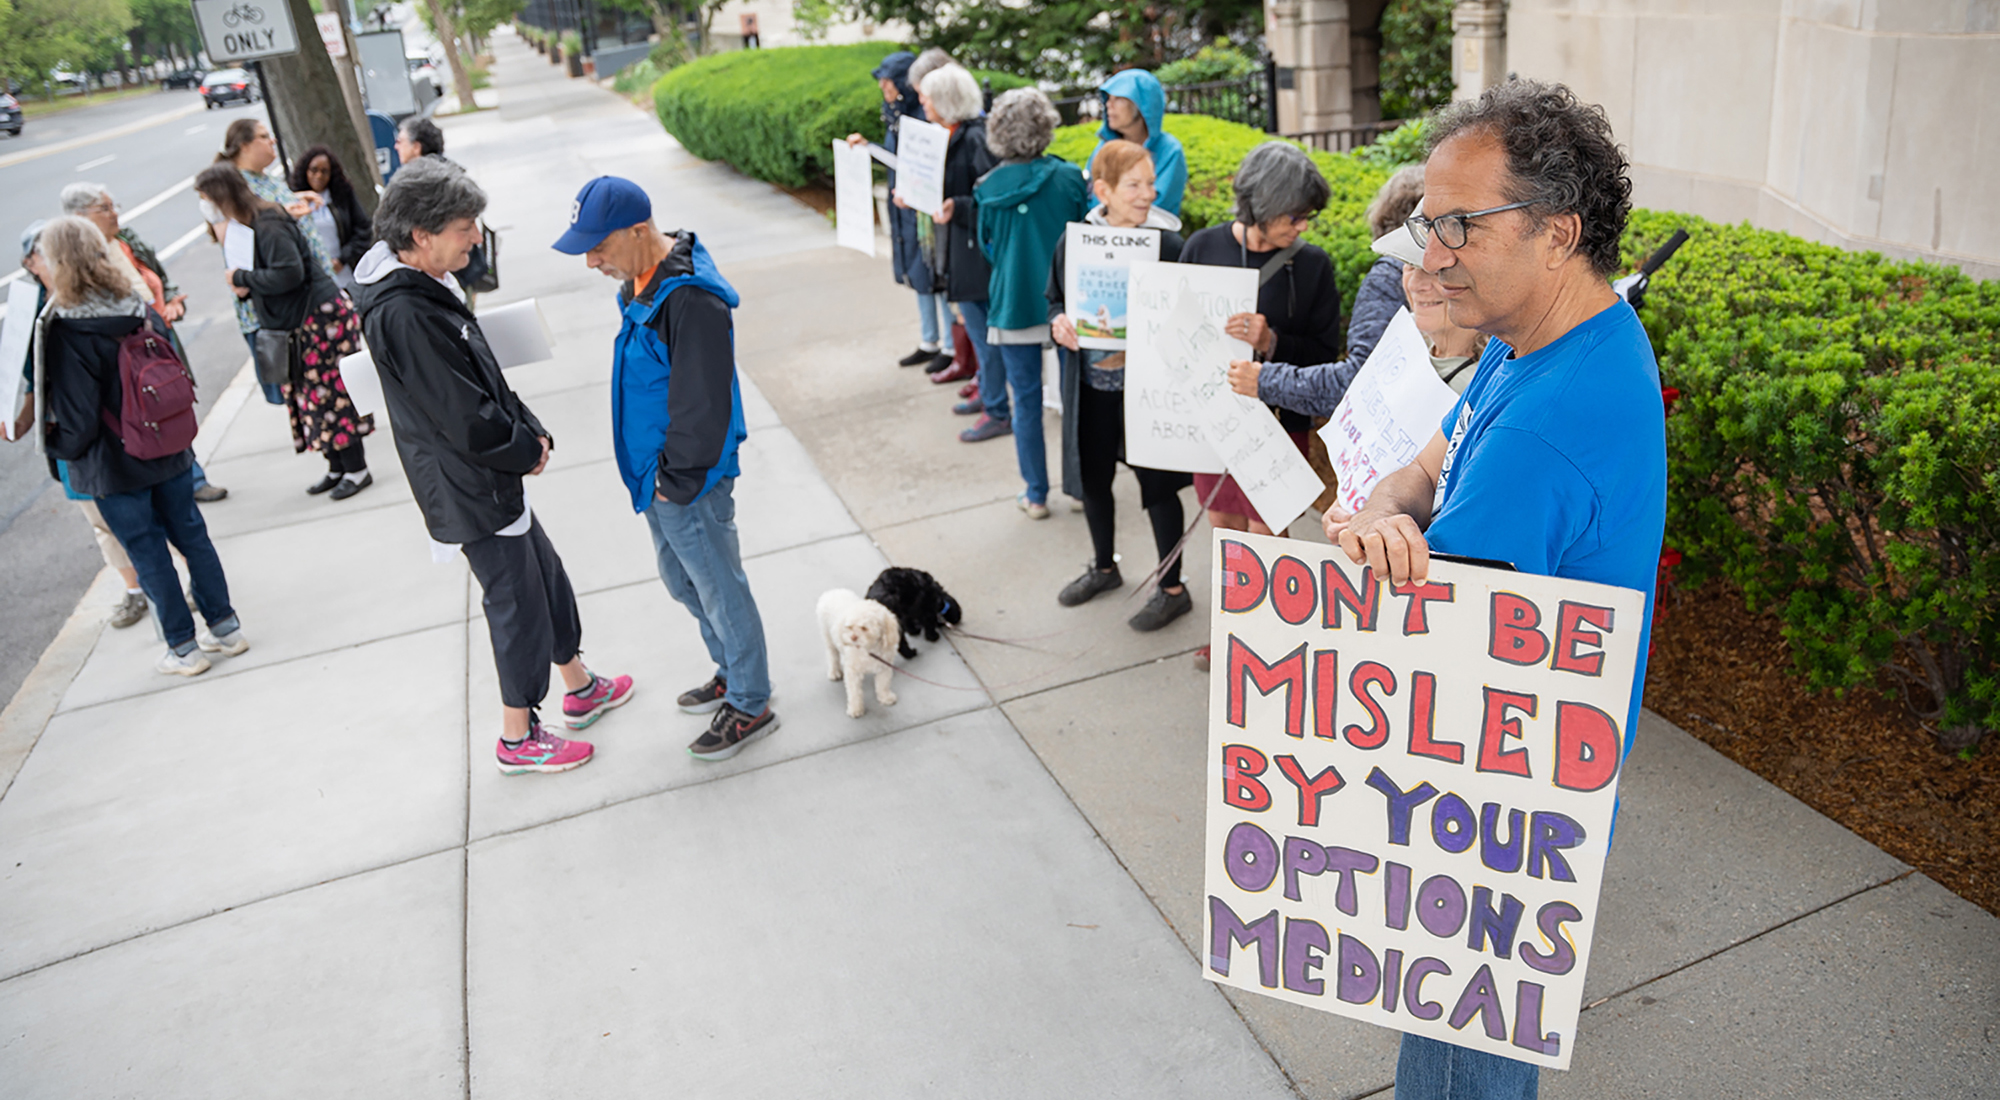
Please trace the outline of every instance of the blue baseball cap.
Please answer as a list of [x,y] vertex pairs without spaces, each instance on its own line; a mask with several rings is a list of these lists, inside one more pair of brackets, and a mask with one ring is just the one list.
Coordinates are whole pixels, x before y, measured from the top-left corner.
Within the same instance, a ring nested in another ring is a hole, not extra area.
[[610,233],[648,221],[652,215],[651,201],[645,191],[636,184],[623,178],[606,175],[590,180],[578,193],[573,203],[569,228],[552,246],[555,250],[572,255],[581,255],[596,247]]

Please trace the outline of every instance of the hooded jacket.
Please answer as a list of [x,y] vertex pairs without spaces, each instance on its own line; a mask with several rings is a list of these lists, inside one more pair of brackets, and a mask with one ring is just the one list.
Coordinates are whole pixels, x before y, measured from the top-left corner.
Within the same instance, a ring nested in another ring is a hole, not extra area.
[[546,429],[507,384],[477,322],[458,294],[432,277],[401,262],[383,241],[375,244],[354,270],[364,331],[381,383],[406,477],[433,540],[461,545],[490,536],[522,517],[526,510],[521,478],[540,464]]
[[691,505],[722,480],[739,475],[738,448],[747,435],[733,352],[732,310],[741,301],[692,232],[673,231],[674,243],[642,287],[623,286],[617,299],[624,319],[615,343],[612,383],[612,424],[615,458],[637,513],[651,506],[656,494],[677,505]]
[[1082,174],[1072,164],[1050,154],[1030,160],[1003,163],[981,180],[977,188],[979,245],[992,264],[989,283],[987,324],[989,331],[1046,327],[1049,303],[1044,295],[1056,249],[1062,243],[1068,223],[1084,217],[1086,188]]
[[[1144,70],[1130,69],[1112,75],[1098,87],[1101,104],[1113,95],[1134,101],[1149,130],[1144,146],[1150,154],[1156,177],[1156,206],[1178,216],[1181,212],[1188,171],[1184,150],[1179,140],[1164,130],[1165,96],[1163,87],[1153,74]],[[1106,120],[1100,127],[1100,145],[1123,137],[1108,123],[1108,109],[1101,114]],[[1088,196],[1088,205],[1096,206],[1099,200],[1092,194]]]
[[127,455],[117,430],[105,424],[104,413],[116,420],[123,409],[123,391],[118,362],[119,342],[148,324],[165,337],[165,326],[140,297],[135,295],[119,300],[92,300],[79,307],[49,309],[40,317],[34,344],[40,383],[36,388],[45,452],[51,457],[68,463],[69,485],[77,492],[93,498],[138,491],[165,482],[189,469],[194,459],[192,450],[148,461]]
[[[910,286],[921,293],[932,293],[936,288],[935,277],[919,243],[915,210],[895,206],[889,205],[889,225],[892,242],[892,273],[897,282]],[[923,118],[924,114],[917,92],[908,82],[907,75],[916,57],[910,51],[897,51],[888,55],[871,73],[874,80],[892,80],[900,96],[896,102],[882,101],[883,147],[890,152],[896,152],[901,120],[906,117]],[[896,185],[896,172],[888,168],[888,186],[892,193]]]

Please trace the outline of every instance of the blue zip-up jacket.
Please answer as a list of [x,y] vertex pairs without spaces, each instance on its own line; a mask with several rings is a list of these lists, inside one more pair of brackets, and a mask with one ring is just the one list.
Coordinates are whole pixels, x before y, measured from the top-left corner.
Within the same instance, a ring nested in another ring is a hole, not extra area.
[[[1165,96],[1163,86],[1153,74],[1144,70],[1130,69],[1114,74],[1099,86],[1101,102],[1114,95],[1130,99],[1138,106],[1149,131],[1144,147],[1149,151],[1156,176],[1155,186],[1157,193],[1154,206],[1179,216],[1189,172],[1184,151],[1179,140],[1164,130]],[[1100,145],[1122,136],[1106,122],[1100,128]],[[1097,206],[1098,201],[1093,192],[1088,199],[1088,206]]]
[[611,391],[614,455],[637,513],[650,507],[656,494],[680,506],[693,503],[723,479],[739,475],[738,448],[747,435],[734,360],[732,310],[741,301],[692,232],[675,231],[675,243],[642,289],[626,284],[617,295],[624,318],[615,343]]

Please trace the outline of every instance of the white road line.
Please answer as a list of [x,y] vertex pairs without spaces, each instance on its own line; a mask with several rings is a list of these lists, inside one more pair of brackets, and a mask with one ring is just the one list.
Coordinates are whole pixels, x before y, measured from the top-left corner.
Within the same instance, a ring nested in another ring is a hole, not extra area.
[[203,132],[208,128],[206,123],[187,128],[183,132],[183,136],[191,136]]
[[157,253],[157,258],[164,262],[177,255],[196,240],[207,236],[207,226],[203,223],[198,223],[195,227]]
[[118,158],[116,154],[110,154],[86,162],[76,166],[75,171],[82,172],[108,163]]
[[121,211],[121,219],[126,225],[172,198],[191,189],[195,177],[191,175],[172,185],[133,208]]
[[185,107],[169,111],[107,130],[0,157],[0,169],[34,159],[79,148],[102,141],[125,136],[155,126],[176,120],[206,109],[202,104],[196,103]]

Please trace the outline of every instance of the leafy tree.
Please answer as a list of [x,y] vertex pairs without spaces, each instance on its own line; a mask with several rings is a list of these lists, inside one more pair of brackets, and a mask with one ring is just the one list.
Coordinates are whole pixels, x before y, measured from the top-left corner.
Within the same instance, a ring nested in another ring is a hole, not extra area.
[[127,33],[135,54],[190,58],[200,52],[201,44],[191,5],[184,0],[128,0],[134,24]]
[[12,0],[12,11],[7,20],[5,36],[0,36],[0,53],[11,75],[28,87],[40,85],[48,96],[54,95],[47,73],[60,65],[87,72],[106,72],[122,59],[121,38],[134,21],[126,0]]
[[1381,19],[1382,43],[1380,70],[1382,112],[1386,118],[1413,118],[1449,102],[1454,88],[1452,73],[1452,12],[1455,0],[1391,0]]

